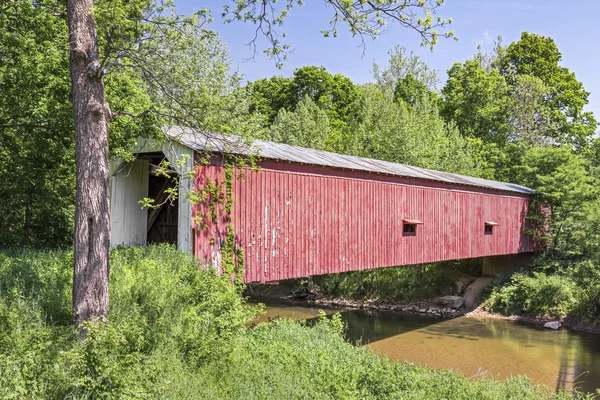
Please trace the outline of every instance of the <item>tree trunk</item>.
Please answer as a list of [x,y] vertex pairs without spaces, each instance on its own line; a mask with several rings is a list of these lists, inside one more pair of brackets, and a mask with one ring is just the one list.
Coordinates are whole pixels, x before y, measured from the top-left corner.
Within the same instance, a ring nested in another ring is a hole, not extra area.
[[32,214],[32,192],[31,189],[28,193],[25,210],[25,219],[24,223],[23,236],[21,244],[21,247],[27,247],[29,244],[31,234]]
[[88,320],[97,320],[108,315],[108,287],[110,242],[108,138],[108,125],[110,113],[106,100],[103,80],[99,57],[95,22],[93,12],[93,0],[67,0],[68,15],[73,114],[76,139],[76,196],[74,252],[73,307],[73,322],[78,325]]

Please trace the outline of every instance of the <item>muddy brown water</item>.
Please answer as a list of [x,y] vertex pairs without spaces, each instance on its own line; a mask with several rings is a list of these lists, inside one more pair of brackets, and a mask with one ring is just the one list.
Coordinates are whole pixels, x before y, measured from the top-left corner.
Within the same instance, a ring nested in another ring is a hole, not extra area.
[[260,300],[266,304],[266,315],[256,319],[258,323],[277,317],[309,320],[315,318],[319,309],[323,309],[328,315],[339,311],[347,327],[346,337],[351,342],[370,347],[372,351],[384,355],[393,360],[406,361],[435,368],[451,369],[469,376],[488,376],[502,379],[517,375],[527,375],[533,382],[545,384],[554,388],[577,388],[581,391],[595,393],[600,387],[600,335],[576,332],[563,329],[556,331],[547,330],[537,325],[491,318],[462,317],[451,319],[415,314],[361,310],[326,309],[281,302]]

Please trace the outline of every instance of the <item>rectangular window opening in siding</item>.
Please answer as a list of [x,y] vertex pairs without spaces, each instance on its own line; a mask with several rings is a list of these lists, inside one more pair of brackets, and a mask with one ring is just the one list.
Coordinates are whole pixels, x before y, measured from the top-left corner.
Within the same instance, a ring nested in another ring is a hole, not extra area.
[[492,235],[493,233],[493,227],[499,225],[498,223],[491,221],[487,221],[485,222],[484,233],[486,235]]
[[419,220],[413,219],[403,219],[403,236],[416,236],[416,231],[417,225],[423,224],[423,222]]

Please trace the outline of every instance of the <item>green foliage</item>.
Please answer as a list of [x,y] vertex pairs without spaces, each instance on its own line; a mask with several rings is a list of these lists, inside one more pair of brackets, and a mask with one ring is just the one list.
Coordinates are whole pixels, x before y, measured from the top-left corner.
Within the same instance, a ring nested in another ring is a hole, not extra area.
[[591,175],[589,162],[581,156],[573,153],[569,147],[553,147],[551,148],[533,148],[524,154],[517,174],[519,182],[535,190],[542,204],[551,204],[550,226],[551,248],[553,252],[565,255],[583,255],[583,248],[588,249],[589,243],[585,233],[589,228],[592,232],[597,230],[594,223],[598,217],[597,207],[598,191],[597,180]]
[[[144,89],[144,85],[141,79],[129,71],[115,70],[105,77],[105,90],[110,107],[115,116],[110,122],[109,139],[110,152],[112,157],[116,157],[126,160],[132,159],[131,150],[134,146],[138,137],[159,137],[159,120],[146,111],[154,107],[151,99]],[[123,114],[140,115],[134,118]]]
[[80,339],[76,329],[70,323],[71,252],[22,250],[0,254],[0,397],[8,399],[35,398],[112,399],[249,398],[317,398],[506,399],[570,398],[566,393],[553,394],[550,388],[533,386],[524,378],[514,378],[504,382],[488,379],[472,380],[450,371],[437,371],[404,363],[391,362],[343,340],[343,325],[339,315],[329,319],[322,313],[317,322],[310,327],[295,321],[279,320],[249,329],[247,325],[254,312],[245,305],[235,286],[209,271],[202,271],[190,256],[167,246],[152,246],[144,248],[123,248],[113,251],[111,263],[110,324],[88,324],[86,340]]
[[531,144],[540,146],[545,145],[548,141],[548,133],[555,129],[556,124],[553,120],[549,108],[544,106],[544,101],[549,95],[549,90],[542,80],[534,76],[528,75],[516,75],[513,79],[513,88],[509,96],[508,115],[508,123],[509,127],[508,140],[512,142],[521,141],[527,144]]
[[277,142],[319,149],[331,148],[336,144],[331,132],[330,122],[326,112],[314,103],[310,97],[306,96],[297,106],[294,111],[288,111],[284,108],[280,109],[270,129],[269,135],[265,139],[271,140]]
[[516,377],[501,383],[487,378],[472,381],[451,371],[434,370],[405,363],[393,362],[380,357],[363,348],[357,348],[342,339],[335,315],[332,321],[321,319],[310,328],[289,320],[279,320],[259,325],[240,338],[239,344],[243,351],[238,352],[233,362],[218,364],[219,375],[209,372],[202,375],[208,385],[215,388],[214,398],[242,398],[273,399],[279,398],[294,399],[386,399],[546,399],[550,398],[567,399],[569,395],[561,392],[554,395],[548,388],[532,386],[526,378]]
[[597,258],[578,261],[554,261],[547,259],[541,259],[537,261],[534,271],[529,274],[525,273],[516,274],[505,284],[494,289],[483,305],[487,309],[511,315],[527,314],[570,319],[575,324],[582,322],[597,326],[600,309],[600,265]]
[[568,68],[559,65],[562,55],[552,38],[529,33],[523,32],[519,41],[510,44],[497,60],[499,70],[513,86],[518,82],[518,77],[527,76],[538,78],[545,87],[540,106],[540,112],[549,120],[550,124],[545,131],[546,135],[562,143],[577,145],[582,145],[587,137],[594,135],[598,123],[591,112],[584,112],[583,108],[588,102],[589,93],[584,90],[583,85]]
[[399,78],[394,89],[394,101],[402,101],[410,106],[414,106],[417,102],[429,100],[434,104],[439,103],[440,99],[438,94],[428,89],[424,83],[420,81],[411,74],[409,74],[404,77]]
[[59,8],[55,1],[42,1],[38,7],[27,1],[14,1],[3,5],[0,14],[0,194],[3,200],[0,204],[0,247],[15,246],[61,246],[71,242],[74,206],[74,148],[72,114],[69,103],[70,81],[68,67],[67,29],[64,21],[45,10]]
[[143,333],[144,343],[139,343],[150,348],[168,340],[173,340],[185,356],[200,361],[207,358],[222,357],[219,351],[224,348],[215,344],[221,340],[225,341],[240,332],[248,317],[242,307],[242,301],[233,285],[217,277],[211,272],[201,272],[192,256],[164,246],[146,248],[130,248],[115,252],[111,261],[111,324],[117,325],[119,321],[137,326],[139,333]]
[[351,133],[344,142],[348,153],[361,156],[451,172],[478,175],[478,166],[474,161],[473,147],[470,142],[464,139],[452,124],[447,124],[439,114],[436,106],[427,96],[419,99],[410,109],[406,104],[395,102],[391,93],[381,91],[377,86],[368,84],[362,87],[362,96],[358,103],[358,116]]
[[521,273],[513,274],[509,284],[494,290],[484,305],[485,308],[510,315],[526,314],[536,316],[547,316],[563,318],[571,312],[577,304],[576,294],[577,288],[573,281],[558,275],[549,275],[539,272],[534,272],[532,276]]
[[600,313],[600,264],[598,255],[600,253],[596,253],[595,261],[591,260],[585,260],[571,264],[566,271],[571,278],[577,289],[576,297],[577,301],[572,311],[573,315],[586,322],[592,324],[597,324]]
[[290,87],[292,78],[274,76],[268,79],[260,79],[253,82],[249,82],[246,88],[251,98],[250,112],[265,116],[267,125],[272,123],[280,110],[289,108],[291,104],[289,105],[291,88]]
[[353,109],[355,101],[360,97],[360,92],[354,83],[347,77],[341,74],[331,74],[323,67],[310,66],[298,68],[294,72],[294,76],[290,84],[290,96],[288,104],[293,107],[306,96],[310,97],[318,106],[326,112],[332,123],[334,129],[342,129],[344,123],[348,123],[353,115]]
[[454,121],[463,135],[471,137],[481,138],[486,142],[506,143],[508,133],[507,116],[510,89],[501,73],[495,69],[487,70],[480,60],[468,60],[463,63],[455,63],[448,71],[448,79],[442,91],[444,98],[442,113],[448,120]]
[[71,291],[72,271],[69,267],[73,261],[72,253],[65,251],[56,251],[52,250],[44,251],[13,250],[8,252],[0,253],[0,295],[11,293],[36,302],[39,309],[48,323],[67,324],[71,321]]
[[444,98],[443,113],[447,118],[455,121],[463,134],[483,138],[487,141],[502,144],[508,141],[524,140],[539,145],[545,143],[557,143],[584,146],[588,138],[594,135],[597,123],[593,113],[584,111],[584,106],[588,104],[589,93],[584,90],[583,86],[567,68],[558,65],[563,58],[554,41],[550,38],[524,32],[520,40],[504,47],[498,42],[493,55],[476,54],[474,58],[463,63],[456,63],[448,72],[448,80],[442,91]]
[[397,45],[388,52],[389,57],[388,64],[383,67],[374,62],[373,65],[373,75],[375,82],[382,91],[394,93],[398,82],[403,79],[405,79],[410,75],[425,86],[429,91],[435,91],[439,80],[436,70],[431,69],[421,58],[412,52],[408,53],[404,47]]
[[113,253],[111,262],[110,309],[110,325],[89,325],[86,340],[82,342],[70,321],[70,298],[72,254],[68,252],[20,251],[0,255],[0,372],[0,396],[4,398],[85,398],[145,398],[175,393],[184,387],[177,387],[199,367],[215,360],[225,360],[232,355],[234,339],[245,332],[245,326],[252,316],[234,286],[210,272],[202,272],[192,257],[166,246],[119,249]]
[[281,110],[294,111],[308,98],[327,114],[332,130],[340,134],[354,117],[355,102],[360,97],[360,92],[354,83],[348,78],[340,74],[331,74],[323,67],[307,66],[296,69],[292,78],[274,77],[257,81],[248,85],[247,90],[251,93],[252,99],[251,111],[261,113],[268,117],[266,121],[267,125],[272,124]]
[[461,275],[460,269],[457,270],[455,265],[448,263],[437,263],[433,264],[425,264],[412,267],[404,266],[352,272],[330,275],[316,276],[312,278],[313,282],[328,296],[348,298],[352,297],[359,298],[384,298],[394,300],[426,300],[445,295],[453,294],[455,279]]
[[[259,113],[252,118],[248,116],[249,102],[247,92],[240,89],[241,74],[231,70],[231,58],[226,46],[216,33],[208,29],[206,20],[192,21],[167,31],[152,32],[157,36],[131,55],[135,61],[134,68],[125,68],[142,79],[144,90],[151,99],[151,106],[147,108],[154,119],[168,125],[181,125],[211,131],[249,136],[253,135],[263,118]],[[118,66],[118,71],[124,67]]]

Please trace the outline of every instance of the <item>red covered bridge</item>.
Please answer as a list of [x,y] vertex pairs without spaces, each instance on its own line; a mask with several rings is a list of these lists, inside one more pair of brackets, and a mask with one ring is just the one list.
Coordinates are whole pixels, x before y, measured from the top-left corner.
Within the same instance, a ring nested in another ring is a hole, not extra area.
[[[160,145],[148,141],[139,145],[137,161],[127,164],[115,163],[112,184],[112,245],[167,241],[175,243],[182,249],[192,251],[198,258],[219,268],[222,260],[222,249],[227,246],[228,230],[234,247],[243,249],[244,277],[245,282],[263,282],[366,269],[459,259],[528,253],[534,251],[534,242],[526,232],[528,207],[531,190],[522,186],[430,170],[393,163],[262,141],[246,144],[234,137],[196,132],[180,128],[171,128],[168,133],[171,141]],[[179,200],[155,210],[141,210],[137,201],[146,196],[161,199],[170,183],[152,173],[158,163],[166,157],[181,177]],[[224,166],[224,153],[256,156],[258,168]],[[184,199],[191,189],[205,201],[193,205]],[[208,164],[199,161],[206,158],[206,152],[213,154]],[[195,178],[186,177],[186,172],[195,168]]]

